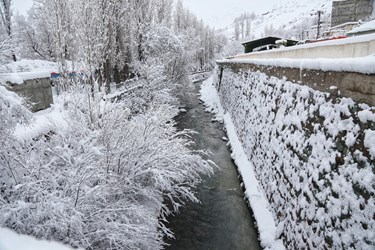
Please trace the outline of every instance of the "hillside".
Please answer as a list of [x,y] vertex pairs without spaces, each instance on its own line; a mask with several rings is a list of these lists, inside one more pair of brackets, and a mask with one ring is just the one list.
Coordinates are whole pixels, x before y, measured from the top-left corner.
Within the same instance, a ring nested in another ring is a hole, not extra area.
[[317,12],[322,11],[323,30],[330,25],[331,10],[332,4],[332,0],[287,0],[289,1],[275,5],[273,9],[265,13],[251,13],[253,10],[245,10],[244,14],[235,19],[233,23],[224,29],[218,31],[219,32],[234,40],[240,40],[240,41],[272,35],[288,38],[303,39],[312,38],[316,38],[316,26],[318,18]]

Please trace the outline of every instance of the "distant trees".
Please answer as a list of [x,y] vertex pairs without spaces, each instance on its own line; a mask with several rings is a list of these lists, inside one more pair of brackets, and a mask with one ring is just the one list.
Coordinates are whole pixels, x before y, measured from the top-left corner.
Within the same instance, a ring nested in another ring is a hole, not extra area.
[[250,13],[244,12],[246,13],[241,14],[239,17],[235,18],[234,23],[234,39],[237,41],[247,39],[249,39],[251,34],[251,22],[257,17],[253,11],[250,15]]
[[16,61],[16,58],[14,50],[13,42],[12,42],[14,34],[13,35],[12,14],[11,8],[12,2],[12,0],[0,0],[0,12],[1,24],[0,29],[1,33],[5,32],[5,35],[0,35],[0,57],[9,56],[11,56],[13,61]]
[[174,5],[174,0],[84,0],[36,0],[27,19],[19,17],[17,21],[23,41],[21,52],[24,57],[38,58],[57,61],[61,64],[61,70],[65,70],[67,60],[84,63],[91,77],[99,78],[104,82],[120,82],[128,78],[130,74],[137,74],[139,65],[147,61],[145,51],[147,46],[146,41],[147,34],[162,27],[171,30],[170,34],[177,37],[173,41],[181,47],[179,56],[187,60],[186,65],[190,71],[212,68],[212,63],[215,56],[215,49],[220,48],[217,44],[215,32],[201,21],[187,9],[183,5],[181,0]]

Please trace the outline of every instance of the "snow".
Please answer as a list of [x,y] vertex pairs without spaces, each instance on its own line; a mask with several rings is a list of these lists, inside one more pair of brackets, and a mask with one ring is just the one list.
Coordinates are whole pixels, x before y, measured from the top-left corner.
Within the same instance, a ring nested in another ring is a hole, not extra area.
[[[241,145],[246,156],[242,157],[238,149],[233,150],[236,163],[251,159],[242,175],[252,175],[246,171],[253,171],[264,196],[269,203],[267,207],[273,217],[272,235],[276,238],[282,237],[290,248],[296,249],[324,247],[331,248],[349,248],[353,244],[362,249],[370,249],[375,244],[374,237],[375,222],[372,218],[375,207],[374,190],[373,185],[375,178],[372,168],[375,154],[375,132],[373,128],[373,108],[366,105],[358,104],[349,98],[340,97],[330,100],[326,93],[282,79],[251,71],[234,73],[228,69],[224,69],[221,80],[216,79],[213,84],[219,91],[220,102],[225,113],[224,118],[232,148],[236,148],[233,143]],[[238,138],[237,142],[229,135],[233,130]],[[331,243],[325,242],[328,236]],[[234,125],[230,126],[229,118]],[[216,100],[211,96],[208,100]],[[367,196],[358,194],[372,194]],[[366,225],[367,230],[361,225]]]
[[72,250],[73,248],[54,242],[48,241],[38,240],[33,237],[24,235],[17,234],[11,230],[4,228],[0,228],[0,250],[57,250]]
[[49,108],[45,110],[40,111],[33,114],[33,120],[28,124],[17,124],[17,125],[14,131],[14,136],[20,140],[25,142],[30,141],[37,137],[41,135],[47,134],[50,132],[58,130],[67,127],[68,125],[66,121],[67,115],[63,107],[63,104],[61,99],[55,97],[55,103]]
[[365,131],[365,135],[364,146],[369,150],[371,157],[372,155],[372,159],[375,159],[375,131],[371,130],[367,130]]
[[201,94],[201,98],[200,99],[204,102],[206,107],[205,110],[206,111],[216,114],[216,119],[221,120],[222,120],[224,115],[224,111],[220,103],[220,100],[218,94],[214,94],[216,90],[213,84],[213,78],[211,75],[211,77],[204,81],[201,87],[200,94]]
[[358,112],[358,117],[362,123],[367,123],[369,121],[375,122],[375,116],[374,112],[372,112],[369,110],[363,110]]
[[0,82],[9,82],[15,84],[22,84],[27,80],[42,78],[50,78],[51,76],[51,72],[47,71],[37,71],[33,72],[28,72],[12,73],[0,74]]
[[358,27],[355,28],[348,32],[348,34],[360,33],[362,32],[373,31],[371,30],[375,31],[375,20],[373,20],[368,22],[367,22],[363,24]]
[[[305,30],[311,29],[312,25],[316,24],[317,15],[315,15],[318,10],[324,11],[325,15],[328,17],[331,12],[332,6],[331,0],[289,0],[287,1],[279,1],[277,5],[271,10],[256,17],[256,19],[251,22],[251,38],[257,39],[269,35],[275,35],[273,34],[265,34],[266,29],[272,29],[279,36],[289,38],[298,37],[300,34],[302,29]],[[235,25],[233,24],[222,31],[223,34],[230,38],[234,36]],[[315,36],[314,30],[310,30],[310,36]],[[249,11],[248,9],[243,11]]]
[[[173,118],[177,113],[176,102],[167,89],[170,85],[157,66],[145,66],[152,82],[141,79],[135,79],[134,86],[143,85],[128,91],[123,91],[107,96],[96,87],[94,93],[87,85],[75,84],[67,91],[61,92],[59,96],[54,96],[54,105],[49,109],[32,114],[22,105],[23,99],[0,85],[0,115],[2,122],[0,128],[0,166],[13,166],[0,171],[3,192],[0,198],[0,224],[19,232],[47,239],[54,239],[74,247],[92,248],[137,249],[162,249],[164,235],[172,237],[172,232],[164,225],[167,215],[176,211],[183,203],[183,199],[199,202],[192,191],[195,185],[201,181],[204,174],[213,174],[214,163],[202,159],[206,152],[194,152],[189,148],[192,143],[190,131],[176,131]],[[10,243],[1,247],[8,249],[18,249]],[[171,208],[164,206],[165,200],[170,200]],[[115,101],[107,99],[121,96],[121,100]],[[50,249],[60,249],[51,245]]]
[[0,66],[0,73],[11,73],[28,72],[49,71],[53,72],[54,71],[58,71],[58,67],[57,63],[48,61],[40,60],[35,60],[23,59],[21,60],[3,65]]
[[[40,60],[35,60],[23,59],[16,62],[12,62],[4,65],[0,65],[0,83],[5,83],[9,81],[14,84],[22,84],[26,80],[41,78],[47,78],[51,77],[51,72],[61,72],[57,63],[48,61]],[[67,62],[67,70],[72,71],[79,65],[73,65],[72,62]]]
[[246,63],[279,67],[308,69],[326,71],[349,72],[355,72],[365,74],[375,74],[375,56],[371,54],[371,56],[355,58],[344,58],[336,59],[328,58],[306,59],[277,58],[273,59],[227,59],[219,60],[216,62],[223,63]]
[[[23,99],[13,92],[9,91],[3,86],[0,85],[0,99],[1,99],[8,103],[9,106],[20,105],[22,105],[23,101]],[[1,105],[0,108],[2,108]]]
[[271,212],[269,208],[269,204],[265,197],[263,192],[255,176],[253,164],[248,160],[240,141],[237,136],[235,128],[229,113],[224,113],[224,110],[220,102],[219,96],[213,84],[213,78],[212,76],[202,83],[201,94],[201,99],[205,102],[206,109],[214,113],[217,118],[224,121],[228,136],[230,146],[232,151],[231,155],[235,162],[242,177],[246,189],[245,194],[246,198],[248,199],[256,221],[257,223],[261,245],[266,249],[285,249],[281,240],[276,239],[277,237],[276,226]]
[[285,47],[278,50],[281,51],[279,50],[285,51],[299,49],[304,49],[316,47],[330,46],[347,45],[347,44],[362,43],[371,41],[375,40],[375,34],[368,34],[366,35],[358,36],[345,38],[341,39],[338,39],[323,41],[313,43],[303,44],[295,46]]

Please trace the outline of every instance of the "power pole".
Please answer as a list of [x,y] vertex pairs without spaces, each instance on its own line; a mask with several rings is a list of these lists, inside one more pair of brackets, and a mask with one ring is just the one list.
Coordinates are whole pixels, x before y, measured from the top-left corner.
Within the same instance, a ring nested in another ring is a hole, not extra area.
[[316,39],[319,39],[320,35],[321,24],[322,24],[321,20],[321,16],[323,13],[324,12],[320,10],[318,11],[317,12],[318,17],[317,30],[317,34]]

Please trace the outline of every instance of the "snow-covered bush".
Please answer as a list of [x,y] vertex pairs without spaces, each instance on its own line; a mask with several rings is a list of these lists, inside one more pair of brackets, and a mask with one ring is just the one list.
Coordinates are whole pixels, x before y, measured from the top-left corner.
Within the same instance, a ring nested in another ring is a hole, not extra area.
[[[21,174],[16,166],[18,163],[14,161],[13,154],[18,155],[18,150],[22,145],[15,141],[12,135],[17,124],[18,123],[27,123],[31,118],[31,114],[23,105],[23,99],[13,93],[8,91],[5,87],[0,85],[0,115],[1,119],[0,128],[0,184],[1,185],[0,194],[7,192],[6,189],[19,183],[19,179]],[[6,202],[0,196],[1,202]]]
[[[212,172],[212,166],[201,158],[202,152],[194,152],[189,149],[191,131],[176,131],[173,120],[176,110],[171,104],[174,100],[163,86],[164,77],[155,69],[149,72],[150,76],[134,82],[136,92],[126,91],[120,97],[124,99],[108,98],[98,86],[93,88],[80,84],[72,85],[58,97],[55,108],[61,104],[65,108],[59,115],[64,117],[65,125],[56,124],[51,131],[32,138],[20,140],[13,135],[14,128],[18,122],[30,115],[21,105],[21,99],[0,86],[1,116],[7,118],[0,128],[1,143],[0,154],[1,182],[0,203],[0,225],[13,229],[20,233],[31,235],[44,239],[53,239],[75,247],[83,247],[88,249],[160,249],[163,244],[163,235],[171,236],[171,232],[164,226],[165,216],[179,208],[185,199],[197,201],[191,188],[201,181],[201,175]],[[135,97],[145,106],[133,107]],[[173,205],[172,209],[165,205],[166,200]]]
[[230,113],[240,139],[250,161],[254,164],[255,172],[272,207],[273,214],[278,226],[278,231],[286,246],[296,249],[306,248],[317,249],[325,248],[344,249],[354,248],[361,249],[372,249],[375,244],[375,223],[374,216],[375,206],[374,141],[375,119],[374,108],[363,104],[358,104],[347,98],[329,98],[326,94],[302,85],[292,83],[286,80],[268,76],[259,72],[244,72],[234,73],[229,69],[224,69],[223,76],[220,82],[219,92],[223,108]]
[[155,27],[146,34],[146,38],[144,44],[145,51],[145,55],[147,58],[147,65],[163,65],[163,70],[165,74],[171,76],[172,80],[176,81],[187,75],[186,71],[188,62],[188,57],[187,53],[183,50],[183,43],[177,36],[173,34],[171,30],[165,27],[161,26],[159,27]]

